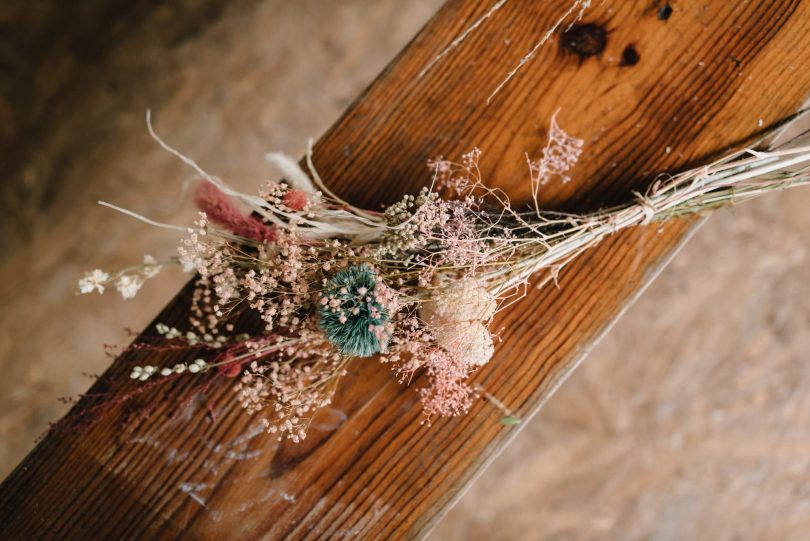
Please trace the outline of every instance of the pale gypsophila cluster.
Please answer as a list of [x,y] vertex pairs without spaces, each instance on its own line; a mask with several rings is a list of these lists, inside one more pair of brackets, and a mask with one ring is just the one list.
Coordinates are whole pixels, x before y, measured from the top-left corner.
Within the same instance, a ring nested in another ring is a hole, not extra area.
[[551,119],[546,145],[537,159],[532,159],[527,153],[526,158],[529,166],[534,206],[539,217],[542,213],[538,198],[541,187],[555,178],[566,184],[570,181],[570,177],[567,173],[576,163],[579,159],[584,145],[584,141],[568,134],[560,128],[556,121],[556,112]]
[[[142,264],[111,274],[95,269],[79,281],[79,291],[87,293],[113,287],[125,298],[132,298],[147,280],[168,264],[177,264],[196,278],[186,330],[158,323],[155,349],[186,349],[193,361],[165,366],[133,366],[130,378],[150,384],[196,373],[206,385],[233,379],[235,395],[247,412],[260,417],[269,432],[298,441],[304,438],[314,411],[329,404],[350,363],[378,356],[406,385],[418,374],[426,374],[426,384],[418,390],[426,418],[458,415],[468,411],[476,395],[469,378],[493,358],[496,348],[490,326],[498,311],[520,300],[538,271],[544,271],[544,280],[552,279],[571,259],[620,229],[704,211],[777,189],[806,184],[810,147],[769,151],[739,151],[711,164],[660,181],[625,205],[584,215],[545,212],[541,207],[540,189],[550,182],[569,182],[584,143],[563,131],[552,117],[547,143],[539,156],[527,158],[534,207],[517,211],[500,191],[485,187],[478,165],[482,153],[477,148],[463,156],[460,163],[439,159],[429,162],[431,185],[415,195],[407,195],[381,213],[356,208],[329,191],[308,159],[308,173],[282,154],[267,154],[268,161],[283,172],[287,181],[263,183],[257,196],[237,192],[156,137],[160,144],[195,169],[201,178],[195,199],[201,214],[190,229],[144,221],[184,232],[177,255],[160,261],[147,255]],[[251,322],[257,333],[234,332],[237,320]]]

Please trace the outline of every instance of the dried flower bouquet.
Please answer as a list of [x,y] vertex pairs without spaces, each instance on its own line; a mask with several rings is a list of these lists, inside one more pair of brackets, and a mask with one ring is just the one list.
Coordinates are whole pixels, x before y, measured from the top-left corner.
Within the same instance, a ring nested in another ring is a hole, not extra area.
[[[202,179],[194,197],[201,213],[193,228],[165,225],[112,206],[149,223],[183,232],[178,256],[160,261],[147,256],[143,264],[111,275],[95,269],[78,282],[82,293],[115,287],[125,299],[133,297],[144,282],[169,264],[177,264],[196,278],[188,329],[180,330],[159,323],[156,329],[166,348],[189,348],[201,353],[192,363],[169,366],[134,366],[130,376],[149,387],[171,379],[213,371],[233,380],[238,399],[248,412],[259,415],[269,431],[297,441],[305,437],[311,415],[329,402],[351,359],[379,355],[378,360],[391,366],[405,384],[418,369],[427,372],[429,386],[418,390],[426,418],[466,413],[476,392],[467,382],[472,373],[491,359],[495,346],[490,327],[494,315],[522,297],[536,273],[544,271],[536,286],[546,284],[569,262],[608,235],[625,228],[700,213],[810,181],[810,147],[736,151],[715,162],[672,176],[661,175],[645,194],[635,193],[627,204],[582,215],[545,212],[538,203],[538,190],[550,181],[569,182],[567,173],[580,157],[584,142],[563,132],[552,117],[547,144],[538,159],[528,161],[533,200],[527,209],[517,210],[502,192],[485,187],[478,168],[480,150],[472,150],[458,163],[442,160],[430,162],[432,184],[381,212],[358,209],[331,192],[318,175],[308,155],[308,175],[292,159],[276,153],[266,157],[284,173],[286,181],[262,185],[257,196],[239,193],[158,138],[148,121],[150,133],[166,149],[191,166]],[[233,318],[247,309],[262,319],[265,331],[255,336],[234,333]],[[242,213],[233,200],[244,203],[252,213]]]

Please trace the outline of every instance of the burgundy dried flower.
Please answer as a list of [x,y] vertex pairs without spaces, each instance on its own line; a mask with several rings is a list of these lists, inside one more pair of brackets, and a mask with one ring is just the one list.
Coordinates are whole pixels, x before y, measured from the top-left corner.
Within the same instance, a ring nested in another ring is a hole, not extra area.
[[232,379],[237,377],[241,374],[242,370],[242,365],[238,362],[232,362],[234,363],[226,364],[220,366],[218,371],[223,374],[226,378],[230,378]]
[[210,182],[202,182],[198,187],[195,193],[195,202],[198,208],[207,215],[209,219],[218,225],[237,235],[260,242],[270,243],[275,241],[277,237],[275,230],[265,224],[259,219],[253,216],[244,216],[234,204],[230,201],[229,197]]

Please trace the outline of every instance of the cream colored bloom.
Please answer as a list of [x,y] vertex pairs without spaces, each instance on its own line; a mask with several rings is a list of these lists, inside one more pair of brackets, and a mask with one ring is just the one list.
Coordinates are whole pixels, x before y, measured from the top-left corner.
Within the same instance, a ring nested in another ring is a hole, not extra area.
[[491,334],[484,322],[492,317],[497,307],[496,299],[472,278],[464,278],[437,289],[429,300],[422,304],[419,311],[419,316],[428,326],[437,343],[455,357],[469,365],[478,366],[486,364],[494,354],[494,346]]
[[441,321],[485,321],[491,318],[497,307],[496,299],[473,278],[467,277],[441,287],[434,292],[431,298],[420,306],[420,318],[430,325],[433,318]]
[[494,353],[494,346],[491,334],[488,328],[481,321],[467,321],[465,322],[454,322],[447,326],[440,326],[432,330],[438,344],[454,356],[468,365],[481,366],[487,363]]
[[116,283],[116,288],[123,298],[127,299],[135,297],[143,282],[141,278],[137,276],[122,275]]
[[92,292],[94,290],[98,290],[100,294],[103,294],[105,287],[104,285],[109,278],[109,274],[99,269],[96,269],[87,273],[79,282],[80,292],[84,294]]
[[161,266],[153,256],[147,254],[144,257],[143,264],[143,272],[144,278],[148,279],[153,277],[157,275],[161,270]]

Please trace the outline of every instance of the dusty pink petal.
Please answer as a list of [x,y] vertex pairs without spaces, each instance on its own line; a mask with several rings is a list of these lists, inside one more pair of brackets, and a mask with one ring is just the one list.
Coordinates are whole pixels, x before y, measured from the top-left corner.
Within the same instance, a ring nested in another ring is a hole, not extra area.
[[308,199],[306,193],[300,190],[290,190],[283,196],[283,201],[286,206],[292,210],[296,211],[300,211],[304,209],[308,202]]

